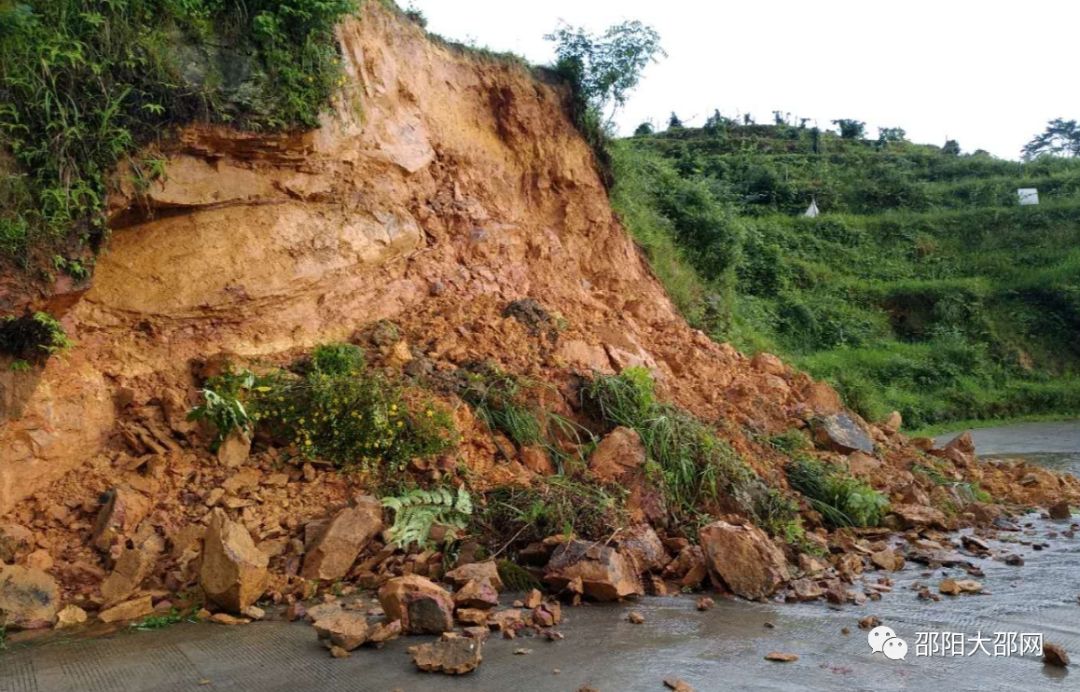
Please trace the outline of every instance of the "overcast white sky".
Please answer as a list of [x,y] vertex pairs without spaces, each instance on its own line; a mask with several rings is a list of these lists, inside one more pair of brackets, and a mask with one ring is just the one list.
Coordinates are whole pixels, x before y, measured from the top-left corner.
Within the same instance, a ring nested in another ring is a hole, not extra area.
[[598,32],[624,19],[639,19],[659,30],[668,57],[645,71],[644,79],[617,120],[624,134],[646,119],[663,126],[673,109],[688,124],[700,125],[716,107],[729,116],[750,112],[758,122],[771,122],[774,109],[813,119],[823,128],[839,117],[863,120],[874,137],[878,126],[903,126],[912,141],[940,144],[948,137],[957,139],[965,153],[981,148],[1004,158],[1018,158],[1020,148],[1053,117],[1080,118],[1080,92],[1072,78],[1080,53],[1075,35],[1080,22],[1080,1],[1027,0],[1023,2],[952,0],[855,1],[849,0],[694,1],[690,0],[411,0],[429,19],[428,29],[452,39],[517,53],[536,63],[549,63],[552,46],[541,38],[561,20]]

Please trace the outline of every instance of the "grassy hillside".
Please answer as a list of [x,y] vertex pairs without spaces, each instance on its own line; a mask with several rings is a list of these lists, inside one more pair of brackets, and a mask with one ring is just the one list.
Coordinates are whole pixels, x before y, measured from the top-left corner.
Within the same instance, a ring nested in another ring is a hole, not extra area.
[[[612,202],[646,251],[680,307],[695,324],[749,352],[770,350],[836,385],[848,403],[872,420],[899,409],[910,427],[959,420],[1080,411],[1080,162],[1048,157],[1027,164],[997,159],[983,153],[962,156],[936,147],[905,142],[849,139],[796,126],[740,126],[722,121],[713,127],[677,129],[620,140],[613,145],[615,179]],[[1042,203],[1037,207],[1017,206],[1017,187],[1038,187]],[[813,197],[823,213],[815,219],[801,216]]]

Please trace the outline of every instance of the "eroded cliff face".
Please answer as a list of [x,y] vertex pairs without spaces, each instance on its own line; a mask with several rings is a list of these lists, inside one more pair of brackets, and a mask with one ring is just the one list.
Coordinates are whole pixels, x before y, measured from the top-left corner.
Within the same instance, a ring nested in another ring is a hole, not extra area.
[[[129,190],[111,200],[112,238],[99,260],[93,285],[62,319],[77,346],[38,373],[2,372],[0,390],[0,516],[50,483],[108,455],[123,411],[141,407],[186,407],[197,400],[191,360],[218,353],[266,357],[349,335],[383,317],[395,320],[414,346],[438,363],[491,359],[511,371],[563,385],[575,371],[610,371],[638,363],[652,368],[666,395],[709,420],[719,421],[759,470],[769,472],[769,453],[749,443],[742,430],[776,432],[841,407],[833,391],[769,358],[748,359],[686,326],[611,211],[590,152],[563,111],[564,93],[516,65],[488,60],[431,43],[419,29],[369,2],[361,15],[339,27],[348,80],[320,130],[289,136],[254,135],[201,126],[185,129],[168,155],[167,177],[144,192]],[[538,339],[502,312],[509,301],[533,297],[567,325],[554,340]],[[899,450],[880,429],[870,429],[881,443]]]

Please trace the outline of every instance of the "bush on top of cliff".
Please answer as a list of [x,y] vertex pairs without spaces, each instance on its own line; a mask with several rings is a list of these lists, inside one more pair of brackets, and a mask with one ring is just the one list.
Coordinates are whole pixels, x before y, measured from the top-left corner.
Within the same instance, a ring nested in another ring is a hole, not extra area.
[[556,44],[555,72],[570,84],[572,93],[570,108],[574,123],[596,155],[602,177],[607,185],[611,184],[611,156],[607,149],[611,124],[616,113],[625,103],[629,94],[638,83],[645,67],[665,54],[660,44],[659,34],[651,27],[638,21],[626,21],[609,27],[601,36],[562,23],[544,38]]
[[[42,247],[76,249],[88,241],[95,247],[105,233],[103,214],[108,174],[119,162],[157,139],[171,127],[196,120],[227,123],[251,130],[275,130],[313,127],[339,78],[340,65],[332,28],[342,15],[355,9],[356,0],[43,0],[32,3],[0,3],[0,150],[13,160],[0,183],[0,255],[26,262]],[[134,175],[144,183],[161,171],[159,161],[132,160]]]
[[189,418],[208,421],[217,429],[216,445],[234,430],[263,434],[300,457],[324,459],[344,468],[357,468],[379,474],[402,472],[411,459],[433,456],[456,445],[457,436],[450,413],[431,399],[406,389],[390,378],[366,368],[360,349],[347,343],[319,346],[310,360],[295,368],[301,372],[274,370],[260,376],[248,370],[230,371],[209,380],[203,390],[204,403],[192,410]]

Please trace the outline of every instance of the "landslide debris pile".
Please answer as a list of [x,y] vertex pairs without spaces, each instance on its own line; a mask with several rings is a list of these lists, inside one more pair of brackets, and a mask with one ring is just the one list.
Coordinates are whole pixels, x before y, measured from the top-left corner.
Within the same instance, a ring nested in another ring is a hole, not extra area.
[[[337,28],[348,93],[313,131],[280,136],[199,124],[183,129],[164,153],[167,175],[144,189],[123,188],[110,199],[112,236],[89,287],[72,295],[62,321],[73,346],[37,368],[0,370],[0,624],[13,630],[132,621],[154,627],[192,615],[231,625],[276,615],[308,619],[335,656],[406,633],[441,635],[413,652],[420,669],[463,674],[480,664],[483,634],[493,629],[510,638],[526,629],[557,640],[562,604],[709,588],[756,600],[775,596],[857,603],[882,591],[860,581],[864,568],[893,569],[947,547],[950,527],[1001,522],[1008,507],[1080,502],[1077,481],[1020,463],[978,463],[968,436],[941,449],[904,435],[899,414],[875,425],[844,408],[836,391],[764,353],[751,359],[687,326],[612,213],[591,153],[566,115],[566,90],[515,64],[433,42],[397,12],[372,2]],[[519,607],[497,608],[503,589],[526,592]],[[907,547],[889,541],[895,530],[906,531]]]

